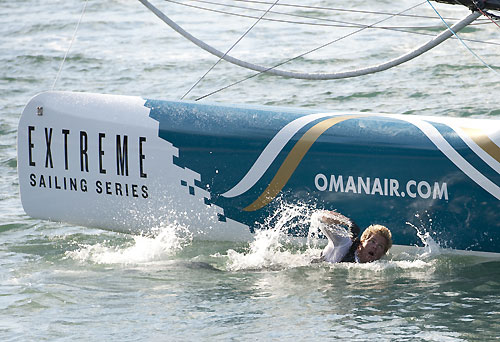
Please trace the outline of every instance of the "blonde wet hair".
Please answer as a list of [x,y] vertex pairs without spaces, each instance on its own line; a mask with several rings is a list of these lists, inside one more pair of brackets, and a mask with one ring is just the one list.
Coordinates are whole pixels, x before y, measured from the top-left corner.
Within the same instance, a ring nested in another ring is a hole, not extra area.
[[372,236],[378,234],[385,238],[387,245],[386,243],[384,254],[392,247],[392,235],[390,231],[387,227],[377,224],[373,224],[375,225],[370,225],[363,233],[360,238],[361,242],[362,242],[368,239]]

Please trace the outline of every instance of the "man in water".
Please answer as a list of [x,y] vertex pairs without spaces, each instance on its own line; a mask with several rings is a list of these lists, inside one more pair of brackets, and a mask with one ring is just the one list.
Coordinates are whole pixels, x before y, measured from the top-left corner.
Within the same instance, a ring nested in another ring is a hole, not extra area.
[[359,238],[360,229],[352,220],[337,212],[322,212],[319,218],[320,222],[319,226],[322,232],[329,240],[328,244],[323,251],[321,255],[321,261],[325,261],[333,263],[344,262],[356,262],[363,263],[376,261],[386,254],[392,245],[392,236],[390,230],[384,226],[380,225],[372,225],[367,228]]

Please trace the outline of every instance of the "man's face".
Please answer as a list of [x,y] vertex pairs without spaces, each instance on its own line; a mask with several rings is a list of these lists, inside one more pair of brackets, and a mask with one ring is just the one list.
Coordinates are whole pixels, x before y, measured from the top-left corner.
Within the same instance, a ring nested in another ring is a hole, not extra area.
[[357,253],[359,260],[362,263],[371,262],[379,259],[385,254],[385,250],[387,243],[386,239],[382,235],[376,234],[361,242],[358,248]]

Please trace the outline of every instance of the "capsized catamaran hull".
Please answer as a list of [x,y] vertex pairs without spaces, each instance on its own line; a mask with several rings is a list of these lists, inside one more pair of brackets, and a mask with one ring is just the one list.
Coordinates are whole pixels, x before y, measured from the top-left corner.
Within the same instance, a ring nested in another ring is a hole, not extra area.
[[[364,227],[372,223],[384,224],[392,230],[395,245],[415,245],[418,240],[415,230],[407,222],[423,225],[442,246],[463,250],[500,253],[500,121],[362,113],[335,113],[310,110],[257,106],[206,104],[187,102],[146,100],[138,97],[62,92],[47,92],[36,96],[27,105],[20,120],[18,135],[18,168],[22,203],[26,212],[33,217],[132,233],[147,232],[164,224],[173,223],[188,226],[202,239],[239,241],[252,239],[252,234],[284,203],[302,203],[314,209],[338,210]],[[306,237],[308,226],[288,230],[290,235]]]

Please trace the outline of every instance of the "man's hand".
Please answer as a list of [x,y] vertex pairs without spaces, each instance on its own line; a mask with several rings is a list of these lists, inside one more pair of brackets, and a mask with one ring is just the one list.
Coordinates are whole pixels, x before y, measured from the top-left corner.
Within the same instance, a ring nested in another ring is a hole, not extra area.
[[322,216],[320,217],[320,221],[323,223],[330,225],[335,224],[344,226],[349,227],[351,227],[352,223],[350,219],[343,215],[337,212],[333,211],[324,211]]

